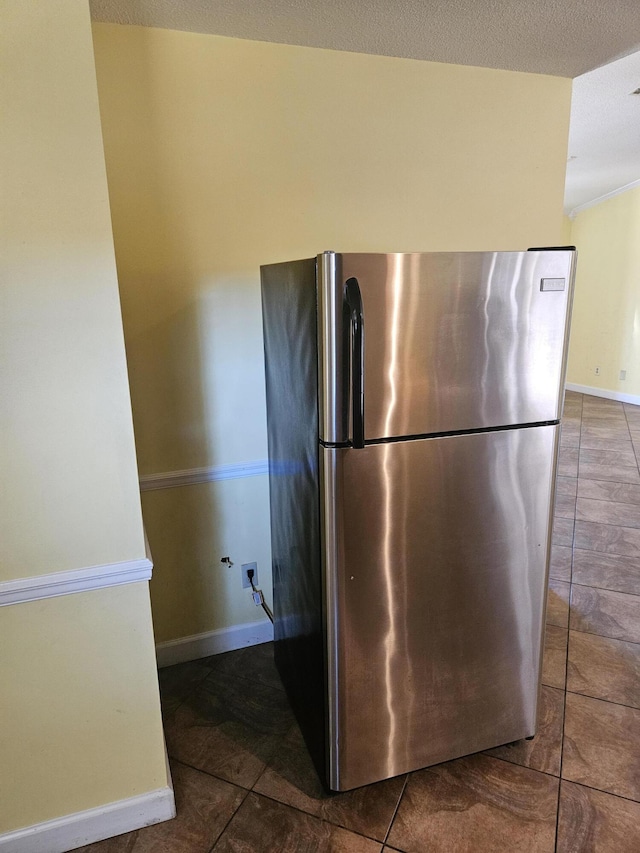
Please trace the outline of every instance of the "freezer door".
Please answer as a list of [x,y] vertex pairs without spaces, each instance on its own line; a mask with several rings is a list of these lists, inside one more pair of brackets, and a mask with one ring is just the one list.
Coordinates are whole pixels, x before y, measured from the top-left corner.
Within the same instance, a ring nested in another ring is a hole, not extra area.
[[[364,345],[364,437],[367,441],[390,437],[413,436],[508,425],[546,422],[558,419],[561,414],[575,251],[534,251],[528,252],[403,254],[344,254],[335,257],[344,299],[348,282],[356,282],[361,296]],[[338,393],[334,403],[339,410],[356,410],[352,403],[342,401]],[[334,335],[336,347],[344,339]],[[352,370],[352,388],[358,386]]]
[[328,673],[329,787],[345,790],[534,734],[543,632],[557,425],[533,428],[371,445],[359,450],[348,448],[320,448],[323,491],[323,549]]

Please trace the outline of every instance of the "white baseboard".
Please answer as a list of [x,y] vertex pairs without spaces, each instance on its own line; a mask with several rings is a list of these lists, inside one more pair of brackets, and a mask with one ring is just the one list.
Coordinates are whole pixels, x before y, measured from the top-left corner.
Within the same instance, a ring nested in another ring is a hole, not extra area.
[[261,620],[256,622],[243,624],[186,637],[157,644],[156,649],[157,662],[159,667],[163,667],[198,659],[204,657],[242,648],[246,646],[257,645],[273,640],[273,626],[269,620]]
[[173,818],[176,814],[173,790],[169,786],[151,792],[44,822],[18,830],[0,835],[0,853],[63,853],[70,850]]
[[635,405],[640,405],[640,395],[627,394],[622,392],[609,390],[571,383],[566,383],[565,388],[570,391],[613,400],[615,401],[627,403]]

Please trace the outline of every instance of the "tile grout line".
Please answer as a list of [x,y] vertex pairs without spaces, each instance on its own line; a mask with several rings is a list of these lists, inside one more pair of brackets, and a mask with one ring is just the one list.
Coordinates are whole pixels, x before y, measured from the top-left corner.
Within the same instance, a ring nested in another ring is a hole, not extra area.
[[[591,521],[583,519],[576,519],[584,524],[597,524],[603,526],[620,528],[626,530],[637,530],[640,528],[634,527],[630,527],[623,525],[617,524],[612,524],[608,522]],[[618,554],[614,556],[637,556],[635,555],[630,555]],[[610,553],[605,551],[596,552],[594,553],[601,553],[605,554]],[[593,550],[591,549],[578,549],[581,550]]]
[[[290,803],[279,800],[274,795],[256,791],[253,789],[246,789],[246,795],[243,799],[243,803],[251,793],[256,797],[267,800],[286,809],[294,811],[303,816],[335,828],[343,830],[359,837],[378,844],[385,845],[380,840],[355,829],[347,827],[343,824],[335,823],[323,816],[316,815]],[[216,844],[221,840],[222,832],[216,842]],[[225,827],[225,831],[231,821],[232,817]],[[240,807],[239,805],[234,814],[236,814]],[[213,853],[213,849],[208,853]]]
[[252,788],[246,788],[246,787],[214,773],[196,766],[184,760],[169,755],[170,761],[175,762],[216,780],[232,786],[248,793],[252,793]]
[[636,449],[635,444],[632,438],[631,433],[631,427],[629,423],[629,419],[627,414],[627,410],[623,407],[625,418],[633,452],[636,459],[636,465],[640,474],[640,455]]
[[235,783],[197,767],[182,760],[170,757],[171,762],[181,765],[190,769],[198,773],[217,780],[229,785],[241,791],[244,791],[244,795],[238,805],[232,813],[222,829],[217,836],[212,847],[208,849],[208,853],[212,853],[218,842],[244,802],[251,791]]
[[[581,497],[576,495],[576,500],[587,500],[605,504],[614,503],[626,506],[636,506],[640,509],[640,504],[621,501],[609,498],[601,498]],[[614,481],[596,481],[598,482],[607,482],[612,483],[615,485],[634,485],[636,484],[624,483],[618,483]],[[587,481],[587,478],[583,478],[583,481]],[[591,482],[596,482],[594,481],[588,481]]]
[[[571,637],[571,601],[573,597],[573,588],[574,584],[573,575],[573,564],[576,547],[575,536],[575,523],[578,519],[574,517],[574,531],[573,542],[571,550],[571,575],[569,599],[569,623],[568,627],[569,633],[567,639],[567,672],[565,678],[565,717],[566,715],[566,696],[568,692],[578,696],[585,695],[580,693],[575,693],[567,689],[569,658],[569,644]],[[580,419],[580,433],[578,457],[578,484],[577,493],[580,491],[580,479],[592,480],[592,478],[580,478],[580,457],[582,449],[582,431],[584,412],[584,398],[583,396]],[[617,637],[609,637],[589,631],[580,631],[577,633],[589,634],[590,636],[601,637],[604,639],[617,640],[621,642],[634,642],[629,640],[621,640]],[[604,524],[610,527],[621,527],[626,530],[637,530],[638,528],[632,527],[628,527],[618,524],[607,524],[607,522],[590,522],[586,521],[585,524]],[[631,439],[631,433],[626,411],[623,406],[624,416],[630,443],[636,457],[637,464],[637,455]],[[588,589],[602,589],[606,592],[617,592],[617,590],[610,590],[605,587],[593,587],[587,584],[582,584],[576,583],[575,586],[582,586]],[[607,556],[626,556],[623,554],[609,554],[608,552],[594,551],[590,553],[600,554],[601,553]],[[595,480],[595,482],[603,482],[608,483],[613,482],[619,484],[615,481],[611,480]],[[624,501],[607,501],[605,500],[601,503],[624,503]],[[563,751],[564,749],[564,718],[563,720],[562,730],[563,734]],[[631,483],[620,483],[619,485],[635,485]],[[634,593],[620,593],[623,595],[634,595]],[[576,496],[576,515],[577,509],[578,494]],[[561,769],[562,767],[562,753],[561,755]],[[621,466],[631,468],[634,466]],[[614,702],[610,704],[623,704]],[[640,472],[640,466],[636,465]],[[627,504],[631,507],[635,504]],[[626,705],[622,707],[633,707]],[[588,549],[577,549],[580,550],[590,550]],[[609,701],[603,699],[599,701]]]
[[407,773],[405,777],[404,783],[399,797],[388,827],[385,836],[383,843],[383,848],[386,846],[394,823],[407,787],[409,779],[410,773]]
[[[565,475],[558,475],[563,476],[568,479],[581,479],[585,481],[612,484],[617,485],[636,486],[640,486],[640,481],[629,482],[610,479],[584,476],[580,478],[569,478]],[[635,466],[620,466],[631,470],[635,470]]]
[[[214,853],[215,848],[233,819],[250,794],[266,799],[287,809],[291,809],[300,814],[337,828],[341,829],[365,839],[384,845],[387,841],[381,841],[342,824],[332,822],[325,817],[316,815],[290,803],[278,799],[274,796],[263,792],[256,791],[255,787],[269,767],[268,760],[249,789],[237,783],[230,781],[221,776],[193,765],[181,759],[171,758],[171,760],[195,771],[234,787],[246,793],[218,836],[213,846],[207,853]],[[407,783],[408,773],[387,832],[388,835]],[[296,724],[292,723],[287,735],[292,731]]]
[[[182,699],[180,699],[178,703],[171,713],[168,715],[167,719],[176,715],[178,712],[185,704],[199,685],[207,678],[210,673],[206,673],[199,678],[194,680],[191,685],[186,691]],[[164,732],[165,719],[162,715],[163,730]],[[162,689],[159,687],[160,696],[162,700]],[[184,664],[177,664],[177,666],[181,666]]]
[[[628,708],[632,710],[639,710],[631,706],[625,705],[622,703],[615,703],[599,697],[591,697],[587,695],[568,690],[568,678],[569,654],[572,630],[571,625],[571,615],[572,597],[574,582],[573,576],[574,564],[574,556],[576,548],[575,535],[577,517],[574,517],[574,533],[572,545],[570,580],[569,615],[567,638],[566,666],[565,675],[564,698],[564,708],[560,760],[560,770],[558,796],[558,809],[556,819],[556,831],[555,850],[557,850],[560,819],[560,806],[563,778],[563,769],[564,747],[567,707],[567,696],[570,695],[582,696],[597,701],[601,701],[611,705],[617,705]],[[580,470],[580,455],[582,436],[582,430],[584,409],[583,405],[581,417],[580,440],[578,458],[578,485],[577,492],[579,492]],[[609,791],[605,791],[588,785],[583,784],[582,787],[613,796],[620,796]],[[579,631],[575,633],[589,634],[593,636],[600,636],[604,639],[611,639],[615,640],[619,638],[611,638],[589,632]],[[620,798],[631,802],[638,802],[632,798],[622,797]],[[625,410],[625,418],[628,426],[628,421]],[[581,586],[589,587],[584,584],[575,584]],[[605,556],[625,556],[623,555],[607,555]],[[632,447],[635,454],[635,448],[632,443]],[[638,457],[636,452],[636,461],[638,461]],[[576,514],[577,512],[577,499],[576,501]],[[608,525],[611,526],[623,526],[621,525]],[[573,784],[582,784],[575,782]]]
[[[249,796],[253,794],[257,797],[268,800],[286,809],[290,809],[304,816],[336,828],[341,829],[365,839],[382,845],[386,844],[386,835],[384,842],[342,824],[332,822],[325,817],[316,815],[290,803],[282,801],[269,794],[256,791],[255,786],[258,782],[268,767],[267,763],[260,773],[250,789],[244,787],[214,774],[177,759],[173,760],[189,768],[230,785],[244,792],[244,796],[218,836],[213,846],[207,853],[213,853],[236,814]],[[394,815],[394,819],[402,795],[406,786],[406,779]],[[391,823],[387,834],[391,827]]]
[[[569,628],[569,630],[591,636],[597,636],[606,639],[617,640],[621,642],[627,642],[632,644],[639,645],[638,641],[630,640],[625,640],[621,638],[603,634],[599,634],[594,631],[577,630],[573,628]],[[562,626],[558,626],[551,623],[553,627],[564,627]],[[610,590],[608,590],[602,590],[606,592]]]
[[[640,597],[640,593],[633,593],[622,590],[613,589],[609,587],[599,587],[592,584],[587,584],[574,581],[570,581],[570,583],[579,586],[588,588],[601,590],[607,592],[611,592],[638,597]],[[601,554],[614,558],[623,557],[629,555],[607,554],[604,552],[600,552],[586,551],[586,553]],[[563,579],[550,578],[554,580],[561,580]],[[592,632],[583,632],[587,634]],[[577,549],[581,551],[585,549]]]
[[574,690],[572,691],[567,690],[565,693],[586,698],[601,702],[605,702],[606,704],[611,705],[627,708],[636,711],[640,711],[639,707],[620,702],[617,702],[597,696],[592,696],[589,694],[583,693],[579,693]]
[[[569,779],[565,779],[564,781],[592,791],[623,800],[631,803],[640,804],[640,800],[636,800],[630,797],[609,791],[594,787],[593,785],[588,785],[583,782],[579,782]],[[625,853],[621,849],[620,853]]]
[[226,823],[221,831],[218,835],[208,853],[213,853],[219,842],[223,836],[226,832],[229,826],[248,797],[251,792],[252,791],[246,790],[245,795],[242,799],[238,806],[233,812]]
[[[565,656],[565,668],[563,698],[563,708],[562,727],[560,745],[560,760],[559,765],[557,805],[555,828],[554,851],[557,851],[560,820],[560,815],[562,788],[562,776],[564,752],[564,746],[567,706],[567,690],[571,611],[571,603],[573,580],[573,566],[576,532],[576,520],[574,511],[573,526],[573,532],[571,546],[571,563],[569,585],[569,602],[567,622],[567,642]],[[584,405],[584,395],[580,396],[580,426],[578,450],[578,459],[576,471],[576,507],[577,501],[578,484],[580,477],[580,455],[582,436]]]
[[[545,770],[531,767],[527,765],[512,761],[507,758],[500,756],[487,754],[489,751],[484,751],[480,753],[471,753],[470,755],[472,756],[477,754],[484,755],[489,758],[498,761],[503,762],[511,766],[518,767],[531,771],[533,773],[539,773],[549,778],[561,781],[560,776]],[[556,689],[561,690],[561,688],[555,688],[551,687],[550,689]],[[468,757],[466,756],[462,756],[461,758]],[[542,685],[546,687],[550,685]]]

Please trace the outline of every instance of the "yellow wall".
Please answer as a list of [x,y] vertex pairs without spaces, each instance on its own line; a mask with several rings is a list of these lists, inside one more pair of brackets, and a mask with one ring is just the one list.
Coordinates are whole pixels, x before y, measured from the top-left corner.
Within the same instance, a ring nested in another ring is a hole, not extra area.
[[[260,620],[263,616],[246,590],[242,590],[239,578],[242,563],[257,562],[259,581],[271,601],[270,548],[268,477],[227,480],[147,492],[142,496],[146,525],[153,538],[154,552],[163,556],[156,561],[153,580],[153,607],[156,640],[160,642],[216,629]],[[235,565],[230,567],[220,562],[220,557],[230,555]]]
[[561,245],[573,245],[571,242],[572,237],[571,235],[572,221],[568,215],[564,215],[562,223],[562,241]]
[[[266,442],[258,265],[312,255],[323,250],[364,251],[518,249],[562,241],[562,204],[571,81],[557,78],[247,41],[189,33],[99,24],[93,26],[98,84],[140,469],[145,474],[266,459]],[[244,481],[245,506],[232,504],[224,482],[202,489],[201,498],[184,487],[162,497],[145,493],[143,504],[157,575],[151,587],[158,629],[163,638],[231,625],[240,617],[256,620],[258,611],[245,608],[238,574],[219,572],[219,545],[228,541],[233,562],[260,559],[268,552],[267,534],[249,550],[240,532],[252,524],[267,530],[266,484],[255,479]],[[164,584],[181,589],[181,614],[171,614]],[[263,587],[270,589],[269,566],[258,565]],[[203,501],[193,512],[191,527],[185,525],[185,507]],[[180,554],[174,544],[190,530],[193,536]]]
[[150,630],[150,608],[147,582],[0,608],[0,656],[2,676],[0,711],[0,833],[26,826],[166,787],[167,779],[158,698],[153,636]]
[[87,36],[88,9],[83,2],[56,0],[46,3],[3,3],[3,31],[2,192],[5,213],[2,229],[3,286],[0,316],[2,411],[0,454],[3,506],[0,515],[0,580],[144,557],[144,549],[129,396],[91,43]]
[[[145,557],[130,408],[101,137],[88,5],[74,0],[27,3],[17,1],[2,3],[2,247],[0,443],[0,582]],[[147,583],[0,607],[0,833],[167,786]]]
[[[635,188],[578,213],[572,224],[571,238],[578,250],[578,261],[567,382],[619,393],[640,395],[640,188]],[[619,370],[626,370],[626,381],[619,380]],[[595,367],[600,367],[600,375],[595,374]]]

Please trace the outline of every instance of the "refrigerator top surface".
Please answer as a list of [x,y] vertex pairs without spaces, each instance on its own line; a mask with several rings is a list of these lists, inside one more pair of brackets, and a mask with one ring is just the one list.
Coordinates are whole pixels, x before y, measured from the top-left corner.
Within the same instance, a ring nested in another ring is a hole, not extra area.
[[[347,283],[358,282],[360,297],[362,344],[362,388],[354,391],[363,397],[364,439],[368,441],[556,421],[561,413],[575,253],[571,250],[538,250],[526,252],[496,252],[319,255],[320,314],[321,353],[352,347],[351,358],[334,357],[334,364],[353,363],[353,325],[349,332],[349,307],[343,309]],[[322,393],[321,439],[330,443],[348,440],[340,431],[353,430],[353,418],[343,415],[353,405],[354,370],[344,366],[344,383],[324,380],[321,366]]]

